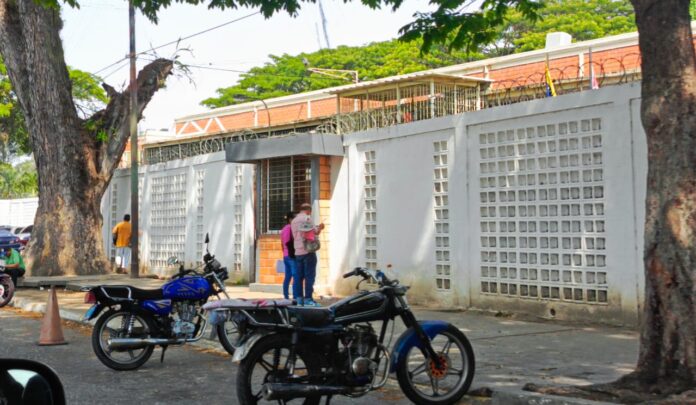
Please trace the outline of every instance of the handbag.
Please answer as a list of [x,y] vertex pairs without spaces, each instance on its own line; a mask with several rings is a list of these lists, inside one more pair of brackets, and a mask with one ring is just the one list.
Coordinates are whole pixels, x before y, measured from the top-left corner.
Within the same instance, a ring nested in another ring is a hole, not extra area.
[[319,250],[321,246],[319,241],[318,239],[310,240],[305,239],[304,242],[304,246],[305,250],[309,253],[313,253]]

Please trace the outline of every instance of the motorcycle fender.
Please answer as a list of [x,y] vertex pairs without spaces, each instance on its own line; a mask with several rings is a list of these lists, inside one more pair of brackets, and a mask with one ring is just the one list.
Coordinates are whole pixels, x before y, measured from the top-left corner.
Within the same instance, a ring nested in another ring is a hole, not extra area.
[[257,332],[246,338],[235,350],[232,360],[233,363],[238,364],[246,357],[256,343],[263,338],[269,335],[271,333],[263,333]]
[[102,310],[106,307],[100,304],[94,304],[87,312],[84,317],[82,321],[89,321],[98,317],[98,316],[102,311]]
[[[395,372],[400,356],[404,356],[408,354],[409,350],[414,347],[420,347],[421,343],[414,329],[409,327],[397,340],[392,351],[390,372]],[[440,332],[446,329],[450,326],[450,323],[442,321],[433,320],[435,321],[419,321],[419,324],[429,338],[432,339]]]

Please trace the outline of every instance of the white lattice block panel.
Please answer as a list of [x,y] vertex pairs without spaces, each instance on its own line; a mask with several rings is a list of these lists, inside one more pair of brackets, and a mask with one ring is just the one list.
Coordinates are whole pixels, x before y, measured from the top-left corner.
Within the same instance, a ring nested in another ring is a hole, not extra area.
[[553,123],[522,128],[512,128],[478,134],[479,171],[480,255],[481,293],[486,295],[543,300],[559,300],[572,303],[603,304],[608,303],[606,220],[602,121],[598,118]]

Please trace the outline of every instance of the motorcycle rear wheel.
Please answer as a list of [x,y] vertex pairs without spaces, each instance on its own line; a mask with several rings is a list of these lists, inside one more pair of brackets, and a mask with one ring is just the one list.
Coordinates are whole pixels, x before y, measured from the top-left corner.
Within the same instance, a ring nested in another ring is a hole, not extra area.
[[0,308],[5,306],[12,300],[15,290],[14,284],[9,276],[0,275]]
[[406,396],[414,403],[420,405],[448,405],[456,403],[468,390],[474,377],[475,361],[472,347],[465,335],[453,325],[449,325],[446,329],[435,335],[431,341],[433,348],[442,360],[441,367],[437,367],[435,362],[431,361],[419,348],[415,346],[409,349],[405,355],[399,357],[396,370],[399,385]]
[[[299,398],[292,400],[281,400],[265,401],[262,396],[262,384],[266,382],[272,373],[281,374],[285,371],[284,366],[290,346],[290,338],[286,335],[271,335],[258,342],[240,364],[237,379],[237,396],[240,404],[253,405],[261,403],[275,403],[279,404],[294,403],[301,403],[305,405],[319,405],[322,397]],[[321,373],[320,361],[317,356],[299,345],[297,346],[295,375],[316,374]],[[279,362],[275,366],[273,360],[276,350],[279,354]],[[258,367],[266,371],[265,375],[262,380],[259,375],[263,373]],[[254,375],[254,371],[262,372]]]
[[[148,317],[125,310],[109,310],[98,319],[93,329],[92,336],[92,347],[97,357],[102,363],[108,367],[118,371],[125,371],[134,370],[140,367],[148,361],[154,350],[154,346],[150,346],[140,349],[118,351],[109,349],[107,342],[108,339],[113,337],[128,338],[144,338],[151,337],[151,333],[155,329],[153,320]],[[128,333],[126,327],[130,316],[134,316],[133,327],[136,333]]]

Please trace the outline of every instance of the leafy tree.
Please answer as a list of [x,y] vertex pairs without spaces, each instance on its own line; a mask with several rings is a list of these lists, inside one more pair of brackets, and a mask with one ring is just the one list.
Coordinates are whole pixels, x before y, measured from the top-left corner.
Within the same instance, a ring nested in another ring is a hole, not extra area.
[[7,163],[0,163],[0,199],[8,199],[32,197],[37,196],[38,186],[38,177],[33,161],[29,161],[13,166]]
[[406,42],[395,41],[378,42],[356,47],[341,46],[310,53],[295,55],[270,56],[271,61],[260,67],[255,67],[241,75],[241,80],[234,86],[216,90],[219,96],[203,100],[201,104],[210,107],[219,107],[239,103],[247,99],[270,98],[331,87],[350,83],[352,76],[345,74],[345,79],[329,77],[310,72],[304,64],[305,59],[311,67],[328,69],[357,70],[361,80],[370,80],[461,63],[483,57],[479,54],[468,55],[462,52],[449,52],[441,46],[434,46],[426,55],[420,52],[421,45],[420,41]]
[[[648,161],[645,242],[645,298],[640,351],[636,371],[614,383],[598,387],[584,387],[576,392],[604,395],[620,402],[627,391],[638,391],[649,396],[677,394],[694,388],[696,384],[696,303],[693,296],[696,283],[696,121],[696,54],[694,50],[689,0],[631,0],[636,17],[642,61],[641,119],[647,137]],[[58,0],[0,0],[0,52],[5,60],[8,75],[26,118],[39,177],[40,202],[29,253],[37,274],[60,274],[64,272],[101,273],[108,269],[102,245],[100,204],[103,193],[124,150],[127,138],[128,92],[120,93],[108,87],[109,104],[85,121],[80,118],[72,100],[71,87],[59,33],[62,25]],[[484,0],[476,11],[467,10],[468,0],[431,0],[435,10],[416,14],[414,21],[401,29],[402,38],[409,40],[422,38],[424,51],[438,44],[471,52],[496,41],[511,8],[530,21],[537,21],[544,3],[534,0]],[[145,67],[138,76],[140,113],[171,72],[173,61],[158,59]],[[259,8],[266,18],[280,11],[297,14],[302,0],[208,0],[209,7],[225,8],[242,6]],[[134,0],[135,5],[154,22],[159,10],[174,3],[202,4],[203,0]],[[389,6],[397,9],[404,0],[360,0],[369,7]],[[94,131],[105,131],[109,137],[95,137]],[[75,6],[78,0],[64,0]]]
[[636,30],[633,8],[628,0],[551,0],[546,2],[544,8],[539,10],[539,20],[535,22],[526,19],[522,12],[512,8],[507,14],[504,25],[500,27],[498,39],[484,48],[488,56],[499,56],[514,53],[540,49],[545,46],[546,34],[550,32],[565,32],[571,35],[574,40],[581,41],[629,32]]

